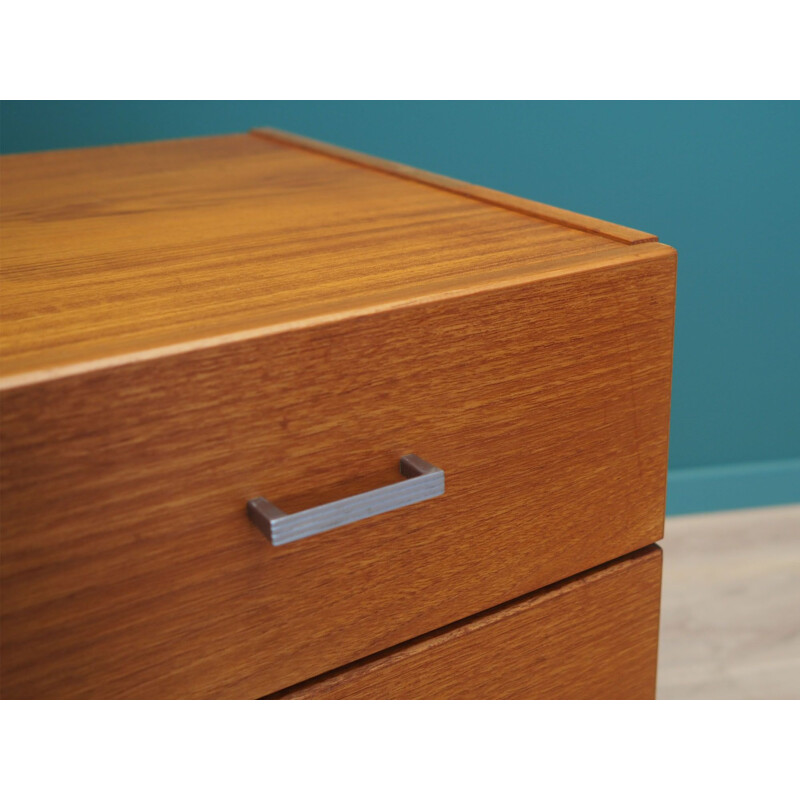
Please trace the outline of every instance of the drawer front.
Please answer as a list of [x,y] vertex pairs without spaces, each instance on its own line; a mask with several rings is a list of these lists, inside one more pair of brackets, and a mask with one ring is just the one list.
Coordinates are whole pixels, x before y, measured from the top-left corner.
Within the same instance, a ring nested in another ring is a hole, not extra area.
[[655,545],[637,553],[439,631],[274,695],[272,699],[655,699],[661,575],[661,550]]
[[[260,697],[646,546],[662,536],[667,447],[674,280],[674,251],[653,247],[627,264],[576,268],[547,279],[507,282],[496,289],[291,329],[8,390],[2,395],[2,691],[8,697]],[[396,481],[398,459],[412,452],[446,472],[445,495],[282,546],[274,547],[246,517],[246,502],[261,495],[291,513]]]

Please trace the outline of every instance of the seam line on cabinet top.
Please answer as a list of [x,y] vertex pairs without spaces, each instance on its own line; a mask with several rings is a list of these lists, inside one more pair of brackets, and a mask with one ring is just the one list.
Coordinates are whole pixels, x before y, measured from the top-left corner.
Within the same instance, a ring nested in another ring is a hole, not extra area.
[[415,182],[548,222],[629,245],[657,242],[658,236],[631,228],[498,191],[363,153],[272,128],[257,128],[249,131],[254,137],[301,149],[395,177]]

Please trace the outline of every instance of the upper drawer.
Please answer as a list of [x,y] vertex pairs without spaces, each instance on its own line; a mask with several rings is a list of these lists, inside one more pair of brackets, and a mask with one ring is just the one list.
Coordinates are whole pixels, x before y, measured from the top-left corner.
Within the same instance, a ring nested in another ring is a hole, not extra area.
[[[278,690],[645,546],[661,537],[666,473],[675,253],[643,234],[449,181],[376,163],[356,167],[352,154],[323,154],[250,136],[208,140],[13,157],[3,161],[3,330],[0,363],[2,691],[6,697],[257,697]],[[275,548],[246,517],[246,502],[262,495],[290,513],[396,482],[398,459],[413,452],[446,472],[445,495]]]
[[[652,543],[662,535],[667,453],[674,258],[671,251],[650,245],[628,263],[582,269],[545,279],[241,341],[8,390],[2,396],[2,472],[3,692],[5,696],[261,696]],[[397,461],[412,452],[446,471],[444,496],[275,548],[245,516],[246,501],[261,495],[290,512],[395,481]]]

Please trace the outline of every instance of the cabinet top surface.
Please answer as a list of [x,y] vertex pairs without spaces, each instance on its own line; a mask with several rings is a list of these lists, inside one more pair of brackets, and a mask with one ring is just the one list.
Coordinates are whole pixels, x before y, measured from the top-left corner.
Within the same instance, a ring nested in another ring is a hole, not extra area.
[[619,259],[621,250],[655,241],[647,234],[276,132],[259,131],[248,134],[11,156],[0,158],[2,250],[0,386],[13,386],[79,371],[88,364],[103,365],[233,338],[416,302],[450,293],[480,291],[503,281],[528,280]]

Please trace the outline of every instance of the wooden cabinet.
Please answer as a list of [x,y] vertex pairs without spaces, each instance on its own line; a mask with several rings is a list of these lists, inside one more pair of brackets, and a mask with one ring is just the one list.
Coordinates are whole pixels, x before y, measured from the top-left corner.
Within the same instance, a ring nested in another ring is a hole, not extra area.
[[[657,625],[657,556],[652,548],[579,578],[572,577],[648,547],[663,535],[676,252],[639,232],[277,132],[257,131],[246,135],[3,157],[2,350],[0,357],[2,517],[2,692],[4,697],[257,697],[272,694],[346,696],[652,696]],[[277,546],[247,517],[247,502],[263,496],[289,515],[402,482],[397,463],[412,452],[445,473],[444,494]],[[609,653],[611,615],[590,624],[605,604],[619,609],[621,665]],[[448,658],[461,662],[465,645],[476,658],[457,685],[440,677]],[[530,679],[512,639],[527,653],[549,646]],[[580,663],[592,654],[609,662],[592,683]]]

